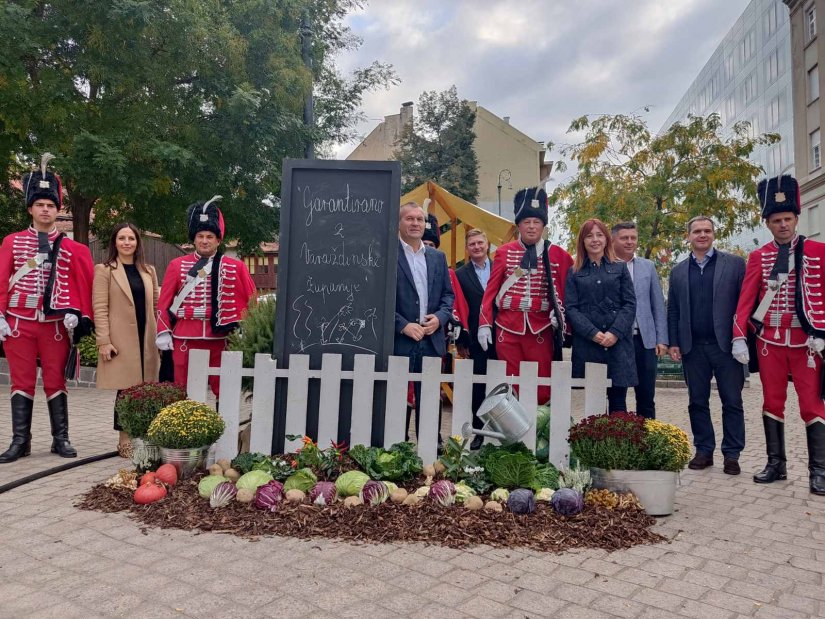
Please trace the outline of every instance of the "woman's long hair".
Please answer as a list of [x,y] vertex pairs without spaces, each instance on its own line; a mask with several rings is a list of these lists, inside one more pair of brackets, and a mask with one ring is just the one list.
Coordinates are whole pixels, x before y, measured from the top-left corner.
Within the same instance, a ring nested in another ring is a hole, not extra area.
[[612,241],[610,233],[607,227],[601,220],[593,218],[584,222],[579,231],[576,244],[576,253],[573,268],[577,273],[589,258],[584,243],[585,238],[594,228],[598,228],[604,235],[606,239],[604,254],[607,259],[612,262],[617,260],[615,253],[612,246]]
[[148,273],[149,271],[145,263],[142,241],[140,233],[136,226],[128,222],[121,222],[115,226],[109,241],[107,259],[103,262],[108,266],[115,267],[118,262],[119,255],[116,244],[117,237],[120,231],[126,228],[130,229],[134,233],[136,240],[136,246],[134,256],[134,263],[139,270]]

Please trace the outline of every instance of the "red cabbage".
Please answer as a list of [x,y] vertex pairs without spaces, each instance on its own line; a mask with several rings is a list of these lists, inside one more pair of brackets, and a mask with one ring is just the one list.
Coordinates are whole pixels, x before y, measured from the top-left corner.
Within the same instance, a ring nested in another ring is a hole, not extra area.
[[381,504],[389,498],[389,491],[387,487],[383,482],[370,480],[365,483],[361,490],[359,495],[361,500],[364,504],[377,505]]
[[520,488],[511,491],[508,496],[507,503],[508,508],[514,513],[519,514],[528,514],[534,512],[536,507],[534,493],[528,489]]
[[456,491],[454,484],[448,480],[439,480],[432,484],[429,491],[428,496],[439,503],[444,507],[448,507],[453,505],[455,501]]
[[333,503],[336,497],[337,491],[334,482],[322,481],[316,483],[309,494],[310,502],[317,505],[328,505]]
[[283,485],[278,480],[273,480],[257,488],[255,495],[254,504],[256,508],[273,512],[277,510],[279,503],[284,499]]
[[551,499],[550,503],[553,508],[559,515],[568,516],[576,515],[582,511],[584,507],[584,502],[583,495],[579,492],[571,488],[561,488],[554,493]]

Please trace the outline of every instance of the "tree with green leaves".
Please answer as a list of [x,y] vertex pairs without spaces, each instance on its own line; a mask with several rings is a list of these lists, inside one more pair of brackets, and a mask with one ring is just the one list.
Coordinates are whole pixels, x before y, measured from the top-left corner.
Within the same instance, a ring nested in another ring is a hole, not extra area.
[[473,147],[475,139],[474,126],[476,114],[466,100],[459,100],[456,87],[440,93],[433,91],[425,92],[420,96],[413,125],[404,128],[398,142],[395,157],[402,163],[402,194],[429,180],[434,181],[452,193],[475,204],[478,194],[478,159]]
[[[559,150],[577,164],[576,176],[553,192],[551,200],[561,211],[573,237],[586,219],[598,218],[610,225],[622,221],[636,221],[641,255],[662,263],[684,241],[687,220],[699,214],[710,216],[716,223],[716,239],[723,240],[758,223],[760,211],[756,191],[756,181],[763,172],[762,168],[748,159],[757,146],[775,143],[780,137],[776,134],[752,135],[749,123],[736,123],[728,138],[722,137],[722,124],[717,113],[706,117],[691,116],[685,123],[676,123],[661,134],[653,135],[640,115],[618,115],[582,116],[571,123],[569,133],[585,132],[583,141]],[[556,170],[564,171],[565,164],[561,161]]]
[[[360,44],[342,21],[347,14],[364,3],[360,0],[94,0],[7,0],[0,9],[0,156],[0,189],[10,185],[22,164],[31,165],[45,150],[55,154],[54,168],[63,178],[76,239],[87,243],[92,212],[100,229],[125,218],[174,242],[186,241],[185,206],[220,193],[230,235],[239,239],[243,250],[253,250],[277,230],[282,158],[301,157],[309,139],[319,145],[352,137],[364,92],[395,81],[391,67],[377,62],[347,78],[334,67],[335,53]],[[308,15],[312,36],[312,70],[302,62],[300,23]],[[309,129],[302,124],[305,94],[315,88],[317,124]]]

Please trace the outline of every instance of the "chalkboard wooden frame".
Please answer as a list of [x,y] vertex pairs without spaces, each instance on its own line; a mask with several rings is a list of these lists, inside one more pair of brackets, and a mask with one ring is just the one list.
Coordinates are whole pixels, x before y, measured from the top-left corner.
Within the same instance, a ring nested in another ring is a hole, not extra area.
[[[381,216],[386,220],[383,229],[386,234],[386,263],[381,281],[383,286],[383,315],[376,323],[379,347],[376,356],[376,371],[386,371],[389,356],[393,353],[394,344],[396,283],[398,252],[398,229],[401,192],[401,167],[399,162],[285,159],[283,166],[280,225],[279,271],[273,352],[279,367],[288,367],[291,341],[287,336],[290,317],[296,314],[290,309],[296,296],[290,289],[290,263],[295,249],[293,227],[307,224],[299,215],[299,210],[290,208],[297,173],[352,175],[353,180],[366,173],[374,178],[376,174],[386,174],[387,205]],[[287,389],[279,387],[275,405],[273,431],[273,453],[283,452]],[[373,444],[380,444],[383,439],[385,399],[385,385],[377,385],[373,403]],[[338,440],[347,440],[350,427],[352,383],[344,382],[341,388]],[[318,381],[311,381],[307,407],[308,432],[317,432],[317,420],[319,400]],[[320,344],[314,351],[312,369],[320,368],[320,357],[323,352],[343,352],[333,345],[327,346]],[[351,354],[344,352],[342,369],[353,370],[353,355],[364,350],[354,350]]]

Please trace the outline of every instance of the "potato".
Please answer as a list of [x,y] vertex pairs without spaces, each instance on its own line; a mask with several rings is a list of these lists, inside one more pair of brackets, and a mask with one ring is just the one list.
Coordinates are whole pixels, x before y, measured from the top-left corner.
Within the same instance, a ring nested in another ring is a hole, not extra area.
[[255,497],[256,491],[248,488],[244,488],[237,491],[236,497],[236,501],[243,503],[251,503]]
[[298,489],[292,489],[287,491],[285,496],[287,501],[299,503],[303,502],[306,496],[304,492]]
[[495,501],[489,501],[484,505],[484,509],[488,511],[499,512],[503,512],[503,507],[499,502]]
[[343,503],[345,507],[351,508],[357,506],[361,505],[363,504],[361,500],[358,496],[350,496],[345,498]]
[[226,459],[221,459],[216,462],[216,464],[221,466],[222,470],[226,470],[231,468],[231,464],[230,460]]
[[435,461],[437,462],[434,462],[433,466],[435,470],[436,474],[441,474],[446,470],[446,466],[439,460]]
[[411,505],[415,505],[421,502],[422,498],[414,494],[412,495],[408,495],[404,500],[402,504],[410,506]]
[[422,486],[416,490],[414,494],[419,497],[422,498],[427,496],[429,492],[430,488],[427,486]]
[[208,468],[208,471],[210,475],[214,475],[223,476],[223,469],[220,464],[215,463]]
[[408,496],[408,491],[402,488],[399,488],[391,493],[390,498],[392,502],[397,504],[402,503]]
[[465,508],[472,511],[480,510],[484,506],[484,502],[480,497],[476,496],[470,496],[465,500],[464,505]]
[[425,477],[434,477],[435,475],[435,469],[433,465],[428,464],[423,466],[422,471]]
[[240,478],[240,473],[232,468],[228,468],[223,472],[223,476],[225,477],[234,483]]

